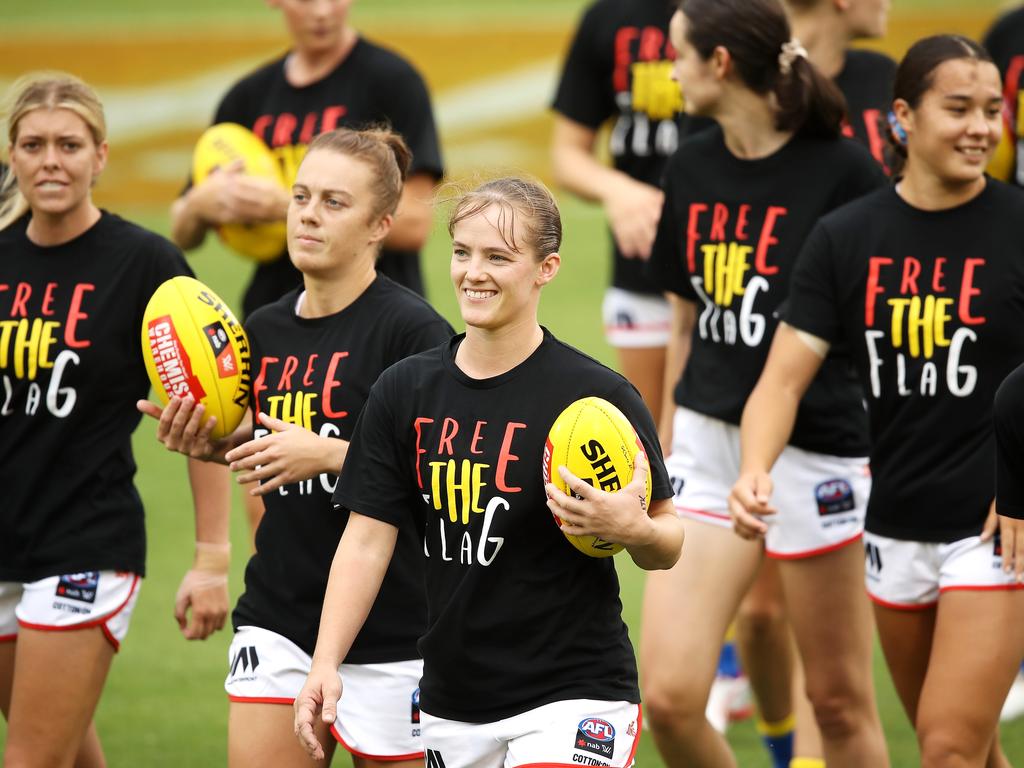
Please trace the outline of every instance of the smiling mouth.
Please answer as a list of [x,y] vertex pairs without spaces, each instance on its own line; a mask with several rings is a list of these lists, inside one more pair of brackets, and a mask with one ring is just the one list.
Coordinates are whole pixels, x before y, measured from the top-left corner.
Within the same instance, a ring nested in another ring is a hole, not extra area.
[[65,188],[67,184],[63,182],[49,180],[40,182],[35,186],[39,189],[46,190],[57,190]]
[[484,300],[495,296],[497,292],[492,290],[482,290],[464,289],[464,292],[467,297],[473,300]]

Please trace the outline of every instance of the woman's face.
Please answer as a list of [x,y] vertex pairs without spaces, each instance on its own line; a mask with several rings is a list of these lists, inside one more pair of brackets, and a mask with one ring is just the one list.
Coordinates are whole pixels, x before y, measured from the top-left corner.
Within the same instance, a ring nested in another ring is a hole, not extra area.
[[676,51],[676,57],[673,64],[672,77],[678,83],[683,96],[686,113],[696,115],[709,115],[721,92],[721,85],[709,62],[701,58],[697,51],[686,39],[687,21],[682,11],[677,11],[671,19],[669,29],[670,40]]
[[894,110],[906,133],[910,173],[920,167],[949,184],[969,183],[980,179],[999,141],[1002,130],[1002,106],[1000,76],[994,64],[965,58],[945,61],[934,70],[932,85],[923,95],[917,107],[912,109],[904,100],[895,100]]
[[846,0],[846,17],[851,35],[857,38],[875,38],[882,37],[886,34],[890,4],[890,0]]
[[297,47],[304,51],[314,53],[331,50],[340,44],[347,21],[349,10],[354,0],[268,0],[268,4],[281,10],[290,34]]
[[52,216],[66,215],[91,204],[91,186],[105,166],[107,151],[106,143],[97,146],[86,122],[75,112],[62,108],[39,108],[25,114],[17,124],[15,140],[9,149],[10,167],[17,179],[19,190],[26,199],[34,213]]
[[520,213],[516,212],[514,239],[520,250],[514,249],[504,241],[514,242],[509,235],[509,210],[494,204],[457,223],[453,231],[453,247],[450,272],[463,320],[467,326],[495,331],[522,323],[535,323],[540,288],[554,277],[559,265],[559,254],[550,254],[541,260],[525,242]]
[[319,149],[306,154],[297,172],[287,216],[287,235],[289,255],[297,268],[304,273],[314,275],[328,273],[361,257],[371,261],[375,258],[377,246],[390,228],[391,217],[377,214],[378,201],[373,192],[374,173],[371,167],[361,160],[327,149]]

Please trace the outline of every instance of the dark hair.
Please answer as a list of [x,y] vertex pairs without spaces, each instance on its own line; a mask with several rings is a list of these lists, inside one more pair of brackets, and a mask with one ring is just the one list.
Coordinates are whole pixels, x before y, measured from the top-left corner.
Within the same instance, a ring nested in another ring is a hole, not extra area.
[[373,190],[378,202],[374,210],[374,216],[393,214],[397,208],[412,157],[411,153],[401,136],[384,127],[376,127],[365,130],[337,129],[319,135],[310,144],[307,150],[307,156],[315,150],[328,150],[363,161],[375,171]]
[[515,238],[517,216],[521,217],[526,246],[533,249],[535,257],[539,260],[559,251],[562,235],[562,227],[558,206],[548,189],[538,181],[517,177],[504,177],[485,182],[473,189],[458,196],[449,218],[448,231],[451,236],[457,224],[494,205],[499,209],[498,227],[500,234],[506,245],[515,251],[522,252],[522,248]]
[[715,48],[721,46],[729,51],[739,77],[748,88],[759,94],[774,94],[777,104],[775,128],[811,137],[834,138],[839,136],[846,109],[844,97],[836,85],[826,77],[804,55],[793,55],[787,68],[780,60],[784,45],[791,41],[791,29],[779,0],[679,0],[679,10],[686,16],[687,40],[705,60],[710,58]]
[[[942,64],[948,61],[965,59],[974,61],[994,63],[990,54],[978,43],[964,36],[952,34],[943,34],[924,38],[916,42],[907,52],[899,64],[895,75],[893,89],[893,101],[899,99],[905,101],[913,110],[918,107],[925,93],[933,87],[935,70]],[[894,150],[891,166],[894,177],[902,173],[907,157],[907,148],[891,128],[888,133],[888,139]]]

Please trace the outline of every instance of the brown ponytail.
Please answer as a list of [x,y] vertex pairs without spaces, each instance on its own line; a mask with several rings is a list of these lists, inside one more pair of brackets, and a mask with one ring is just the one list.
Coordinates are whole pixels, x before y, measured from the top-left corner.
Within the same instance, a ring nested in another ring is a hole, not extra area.
[[783,61],[784,46],[791,42],[790,26],[779,0],[680,0],[679,9],[686,16],[687,39],[704,60],[710,58],[715,48],[721,46],[729,51],[738,76],[747,87],[759,95],[773,94],[777,100],[776,129],[811,137],[834,138],[839,137],[846,106],[842,92],[808,60],[805,53],[791,55],[788,62]]

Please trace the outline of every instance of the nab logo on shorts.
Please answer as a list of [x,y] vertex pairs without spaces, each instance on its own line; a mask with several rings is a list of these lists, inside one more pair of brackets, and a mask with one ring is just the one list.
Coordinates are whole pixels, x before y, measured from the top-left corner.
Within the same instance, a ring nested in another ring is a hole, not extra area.
[[412,692],[411,703],[411,723],[416,724],[420,723],[420,690],[418,687]]
[[583,720],[579,723],[575,743],[575,749],[594,753],[608,759],[613,757],[614,749],[615,729],[608,721],[598,718],[591,717]]
[[425,752],[425,768],[447,768],[441,754],[438,750],[426,749]]
[[99,576],[99,572],[84,572],[80,573],[70,574],[60,576],[55,592],[56,596],[87,603],[94,603],[97,592]]
[[[255,646],[243,646],[230,662],[230,677],[243,680],[248,679],[255,679],[255,672],[260,663]],[[241,668],[241,675],[235,678]]]
[[837,478],[828,480],[815,486],[815,496],[820,517],[853,510],[855,506],[853,490],[848,481]]

